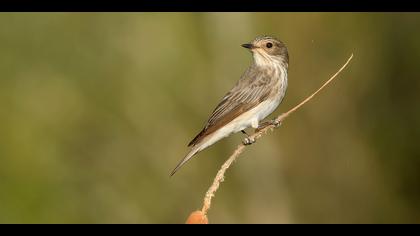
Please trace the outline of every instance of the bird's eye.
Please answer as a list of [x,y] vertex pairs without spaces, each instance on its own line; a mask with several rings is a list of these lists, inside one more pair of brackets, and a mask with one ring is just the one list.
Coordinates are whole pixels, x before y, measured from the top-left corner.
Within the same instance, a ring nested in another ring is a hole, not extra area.
[[274,45],[271,43],[267,43],[266,46],[268,48],[270,48]]

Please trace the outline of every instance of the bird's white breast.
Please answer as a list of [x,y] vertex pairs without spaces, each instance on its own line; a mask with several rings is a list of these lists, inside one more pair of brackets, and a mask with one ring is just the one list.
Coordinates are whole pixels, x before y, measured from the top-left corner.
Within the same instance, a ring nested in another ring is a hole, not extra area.
[[[257,128],[260,121],[264,119],[272,113],[279,105],[283,99],[287,88],[287,72],[283,67],[279,67],[276,73],[280,73],[280,76],[275,76],[273,77],[278,78],[273,88],[276,92],[275,96],[273,96],[261,103],[257,106],[249,111],[240,116],[232,122],[239,120],[236,122],[244,123],[247,129],[249,127]],[[235,130],[235,132],[239,132],[239,131],[243,130],[243,125],[241,125],[240,130]],[[250,120],[247,125],[247,120]]]
[[249,127],[258,128],[260,121],[264,119],[274,111],[279,105],[283,99],[287,88],[287,70],[283,67],[279,66],[276,71],[276,73],[279,73],[279,76],[274,76],[274,78],[278,78],[273,88],[277,93],[261,103],[252,109],[242,114],[206,138],[207,140],[201,145],[199,149],[202,150],[223,138],[228,136],[233,133],[236,133]]

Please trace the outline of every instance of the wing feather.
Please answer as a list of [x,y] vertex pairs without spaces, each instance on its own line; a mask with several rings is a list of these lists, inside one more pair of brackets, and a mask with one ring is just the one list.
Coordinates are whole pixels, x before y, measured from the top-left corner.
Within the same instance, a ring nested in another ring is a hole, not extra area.
[[255,107],[267,98],[270,94],[272,86],[269,84],[272,82],[271,78],[272,77],[265,73],[251,73],[247,71],[233,88],[224,96],[222,100],[213,111],[205,127],[187,146],[193,146],[200,142],[203,138],[217,130],[237,117],[247,111]]

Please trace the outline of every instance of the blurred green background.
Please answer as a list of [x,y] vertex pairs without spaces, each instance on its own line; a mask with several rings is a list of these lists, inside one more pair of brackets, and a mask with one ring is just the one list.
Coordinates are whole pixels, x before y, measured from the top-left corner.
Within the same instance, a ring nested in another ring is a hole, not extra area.
[[289,109],[315,90],[327,79],[354,53],[354,59],[340,77],[310,102],[284,122],[280,128],[248,148],[229,171],[214,200],[209,215],[210,223],[420,223],[420,30],[420,14],[372,13],[2,13],[0,21],[0,223],[183,223],[191,212],[201,207],[203,197],[220,166],[243,138],[242,134],[236,134],[203,151],[170,179],[169,173],[188,151],[186,144],[201,130],[214,107],[239,78],[251,61],[251,54],[239,46],[263,34],[274,35],[286,43],[290,53],[289,86],[284,102],[271,117]]

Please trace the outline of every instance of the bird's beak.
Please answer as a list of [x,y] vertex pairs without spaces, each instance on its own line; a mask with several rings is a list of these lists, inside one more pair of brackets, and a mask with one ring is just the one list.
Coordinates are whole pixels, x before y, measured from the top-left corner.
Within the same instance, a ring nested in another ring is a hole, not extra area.
[[252,49],[250,50],[257,48],[257,47],[252,44],[248,43],[246,44],[242,44],[241,46],[248,49]]

